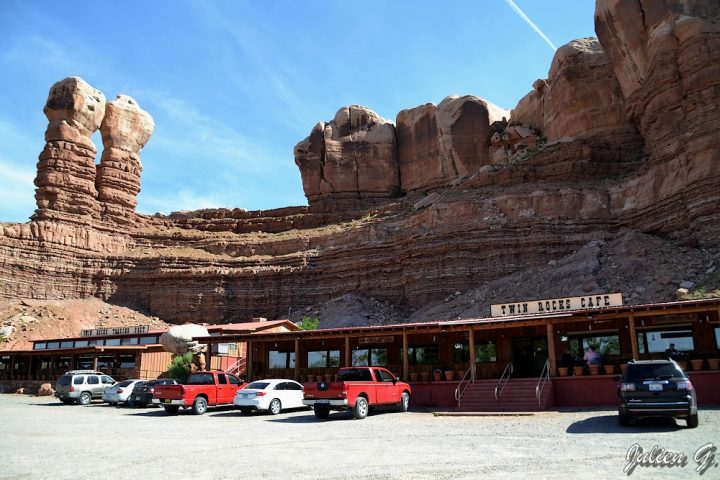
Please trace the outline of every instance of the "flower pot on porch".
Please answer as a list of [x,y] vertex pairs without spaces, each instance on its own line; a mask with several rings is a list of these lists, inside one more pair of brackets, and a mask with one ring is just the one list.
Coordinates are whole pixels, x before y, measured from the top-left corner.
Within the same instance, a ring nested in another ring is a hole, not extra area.
[[562,377],[567,376],[568,376],[569,370],[569,368],[567,367],[558,367],[558,375]]
[[683,371],[687,371],[688,369],[688,364],[687,360],[677,360],[677,362],[680,367]]
[[621,373],[625,374],[624,373],[627,367],[627,363],[622,363],[621,365],[620,363],[620,367]]
[[421,380],[424,382],[428,382],[430,379],[430,372],[424,371],[420,373],[421,377]]
[[707,359],[708,364],[708,368],[711,370],[716,370],[720,369],[720,359],[718,358],[709,358],[711,359]]
[[702,359],[691,359],[690,362],[692,366],[692,370],[697,371],[702,370],[704,360]]
[[434,381],[441,381],[442,379],[442,371],[438,370],[437,370],[433,372],[433,377]]
[[589,365],[590,374],[593,375],[598,375],[600,372],[601,365]]
[[605,374],[610,375],[614,374],[615,369],[615,365],[611,364],[607,364],[603,366],[604,372]]
[[410,373],[409,374],[410,381],[415,382],[418,380],[418,373],[414,372]]
[[455,375],[455,371],[451,370],[449,370],[444,372],[446,380],[451,381],[453,380]]
[[576,366],[573,368],[573,372],[575,376],[582,376],[583,374],[583,367],[581,366]]
[[307,377],[307,381],[310,382],[314,382],[315,380],[315,376],[311,374],[308,374]]

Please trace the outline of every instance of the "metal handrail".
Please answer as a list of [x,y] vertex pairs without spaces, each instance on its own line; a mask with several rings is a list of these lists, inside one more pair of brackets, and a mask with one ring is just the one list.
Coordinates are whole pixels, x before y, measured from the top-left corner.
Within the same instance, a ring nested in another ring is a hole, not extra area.
[[544,367],[540,375],[535,391],[536,397],[538,401],[538,406],[541,406],[541,396],[545,385],[549,380],[550,367],[549,363],[549,359],[546,360]]
[[513,365],[510,361],[506,366],[495,388],[495,398],[499,399],[503,391],[506,384],[510,379],[513,372]]
[[243,370],[247,367],[246,363],[246,359],[243,357],[241,358],[240,358],[233,364],[226,369],[226,373],[237,374],[242,373]]
[[[475,382],[475,364],[471,363],[470,367],[462,378],[455,391],[455,398],[458,403],[462,397],[462,396],[470,384]],[[465,384],[463,388],[463,383]]]

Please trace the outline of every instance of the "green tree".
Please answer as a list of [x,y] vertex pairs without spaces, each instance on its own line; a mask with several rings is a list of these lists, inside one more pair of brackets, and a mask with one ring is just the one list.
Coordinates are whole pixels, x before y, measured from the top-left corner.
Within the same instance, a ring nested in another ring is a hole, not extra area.
[[319,318],[304,316],[300,323],[300,327],[304,330],[316,330],[319,328],[320,322]]
[[167,369],[167,375],[181,383],[185,383],[191,371],[192,358],[193,354],[190,352],[176,356],[171,362]]

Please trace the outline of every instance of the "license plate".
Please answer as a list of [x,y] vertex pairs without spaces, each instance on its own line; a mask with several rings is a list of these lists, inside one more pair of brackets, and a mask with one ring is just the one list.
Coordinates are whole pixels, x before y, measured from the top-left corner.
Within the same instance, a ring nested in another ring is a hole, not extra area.
[[649,391],[663,391],[663,387],[662,384],[649,384]]
[[172,400],[170,399],[163,399],[163,403],[170,404]]
[[329,400],[316,400],[315,404],[329,404]]

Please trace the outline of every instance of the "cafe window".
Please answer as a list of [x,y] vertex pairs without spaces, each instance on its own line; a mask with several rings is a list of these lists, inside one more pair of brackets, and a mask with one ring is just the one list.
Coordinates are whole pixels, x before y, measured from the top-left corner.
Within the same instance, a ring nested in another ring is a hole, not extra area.
[[49,341],[51,342],[47,342],[47,348],[50,349],[55,349],[60,348],[60,343],[57,341]]
[[462,363],[469,362],[469,343],[465,342],[458,341],[453,343],[453,350],[452,348],[453,356],[453,363]]
[[36,350],[41,350],[46,349],[46,342],[36,342],[35,344],[34,342],[33,349]]
[[123,337],[121,340],[121,345],[137,345],[138,343],[138,338],[136,337]]
[[85,347],[89,346],[89,341],[87,340],[76,340],[75,343],[75,347],[78,348]]
[[139,341],[140,345],[157,344],[159,343],[158,338],[157,336],[142,336],[144,337],[140,337]]
[[569,348],[572,354],[579,358],[583,358],[587,350],[592,345],[595,349],[602,357],[609,356],[620,355],[619,337],[616,333],[609,335],[575,335],[569,338]]
[[715,333],[716,348],[720,349],[720,327],[715,327],[714,331]]
[[115,338],[113,339],[106,339],[105,341],[105,345],[108,346],[119,346],[120,344],[120,340],[119,338]]
[[88,370],[93,368],[93,357],[91,356],[79,356],[77,361],[77,365],[76,365],[78,369],[88,369]]
[[308,368],[320,368],[339,367],[340,363],[340,350],[324,350],[322,351],[308,351],[307,356],[307,362]]
[[675,344],[676,351],[685,352],[694,350],[694,344],[692,330],[688,328],[684,329],[676,329],[667,330],[651,330],[638,333],[638,345],[640,353],[664,353],[671,343]]
[[10,357],[8,356],[4,356],[0,357],[0,370],[7,370],[9,369],[10,361]]
[[72,367],[72,358],[68,356],[63,356],[58,359],[58,364],[57,364],[59,369],[71,369]]
[[134,354],[124,354],[119,356],[120,368],[128,369],[131,368],[135,368],[136,365],[135,356]]
[[365,348],[361,349],[352,350],[352,366],[387,366],[388,348],[374,348],[368,349]]
[[268,357],[268,365],[270,369],[293,368],[295,367],[295,352],[287,352],[270,350]]
[[414,346],[408,348],[408,363],[412,365],[430,365],[439,363],[439,351],[437,345],[433,346]]
[[477,363],[492,363],[497,361],[496,346],[495,341],[482,341],[475,344],[475,355]]
[[73,348],[74,344],[75,343],[71,340],[67,341],[62,341],[60,345],[60,348]]
[[113,368],[114,364],[114,357],[110,355],[100,355],[102,356],[98,356],[98,369],[104,369]]

